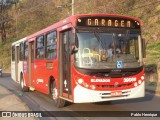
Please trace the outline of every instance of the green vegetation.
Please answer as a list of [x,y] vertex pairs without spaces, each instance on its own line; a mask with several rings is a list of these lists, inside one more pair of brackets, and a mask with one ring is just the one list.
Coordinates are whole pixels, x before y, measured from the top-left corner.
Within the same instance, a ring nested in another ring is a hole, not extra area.
[[157,64],[158,60],[159,62],[160,56],[160,42],[156,42],[158,43],[153,43],[148,45],[147,48],[146,53],[147,51],[146,60],[147,64]]
[[0,44],[0,57],[1,55],[0,60],[0,65],[3,69],[8,71],[9,69],[10,71],[10,65],[11,59],[10,55],[11,57],[11,50],[10,52],[11,48],[11,41],[8,41],[4,44]]
[[157,82],[151,82],[150,81],[149,86],[157,86]]
[[[31,0],[22,0],[16,5],[14,5],[6,10],[8,16],[11,16],[13,20],[7,23],[6,25],[7,39],[6,43],[0,43],[0,66],[1,66],[6,70],[10,70],[10,63],[11,51],[10,53],[11,47],[11,43],[22,38],[50,25],[67,17],[71,15],[71,0],[55,0],[57,1],[51,0]],[[122,14],[125,15],[136,17],[141,19],[143,24],[143,37],[146,41],[147,47],[147,53],[146,64],[157,64],[157,62],[160,57],[160,3],[156,0],[140,0],[142,1],[136,0],[93,0],[87,0],[89,1],[83,0],[75,0],[75,14],[96,13]]]

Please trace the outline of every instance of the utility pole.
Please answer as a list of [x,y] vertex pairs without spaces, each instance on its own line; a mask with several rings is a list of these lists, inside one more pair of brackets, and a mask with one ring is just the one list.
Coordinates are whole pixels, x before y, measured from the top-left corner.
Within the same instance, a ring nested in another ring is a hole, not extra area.
[[17,4],[15,4],[15,12],[16,10],[15,14],[16,20],[15,19],[16,25],[16,35],[18,38],[18,26],[17,28],[18,24],[18,16],[19,10],[17,10]]
[[74,15],[74,0],[72,0],[72,15]]

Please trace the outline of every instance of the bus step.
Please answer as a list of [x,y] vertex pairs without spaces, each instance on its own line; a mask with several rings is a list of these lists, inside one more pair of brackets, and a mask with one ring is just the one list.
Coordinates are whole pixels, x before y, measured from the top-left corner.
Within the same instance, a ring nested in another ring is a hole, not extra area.
[[60,98],[70,102],[74,102],[72,100],[64,97],[60,96]]
[[35,91],[35,88],[33,86],[29,86],[29,90],[31,91]]

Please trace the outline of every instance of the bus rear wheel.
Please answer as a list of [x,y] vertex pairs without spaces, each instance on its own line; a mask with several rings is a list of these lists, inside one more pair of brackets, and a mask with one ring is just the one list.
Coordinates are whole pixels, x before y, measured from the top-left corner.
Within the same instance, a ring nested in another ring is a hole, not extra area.
[[55,106],[59,108],[66,106],[65,105],[65,100],[64,100],[60,98],[59,99],[58,92],[58,88],[57,90],[56,85],[55,81],[51,83],[51,88],[50,86],[51,92],[51,96],[53,100]]
[[25,86],[23,77],[21,77],[20,83],[21,91],[26,92],[30,91],[29,90],[29,87],[27,87]]

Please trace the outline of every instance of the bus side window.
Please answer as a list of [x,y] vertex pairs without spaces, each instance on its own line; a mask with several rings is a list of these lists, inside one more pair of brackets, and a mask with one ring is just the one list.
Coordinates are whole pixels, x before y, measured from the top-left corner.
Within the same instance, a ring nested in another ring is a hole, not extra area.
[[24,60],[27,60],[28,56],[28,44],[27,40],[24,44]]
[[51,32],[47,34],[46,39],[47,37],[46,42],[46,58],[49,59],[55,59],[56,57],[56,32],[54,31],[55,32]]
[[24,46],[23,45],[25,44],[21,43],[20,46],[20,61],[23,61],[24,55],[24,50],[23,52],[24,48],[23,50]]
[[12,46],[12,61],[15,61],[15,46]]
[[44,36],[39,36],[38,38],[37,36],[36,43],[36,58],[39,59],[43,59],[44,57]]

